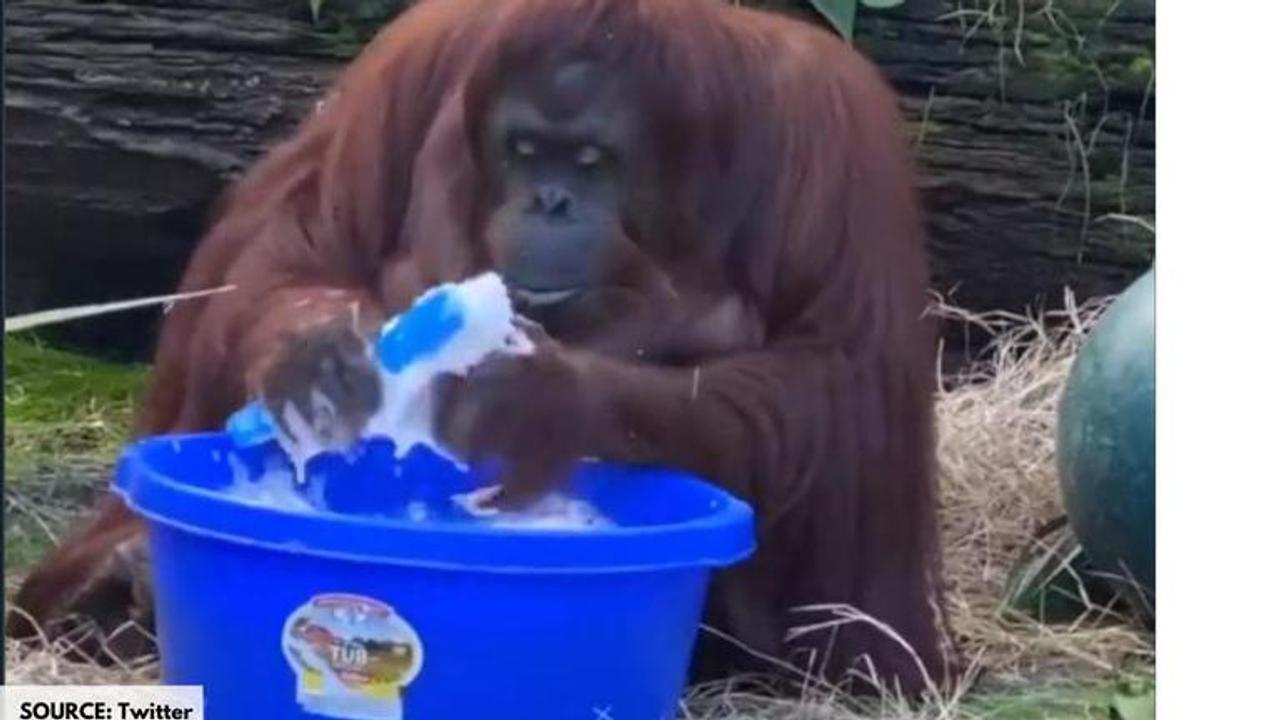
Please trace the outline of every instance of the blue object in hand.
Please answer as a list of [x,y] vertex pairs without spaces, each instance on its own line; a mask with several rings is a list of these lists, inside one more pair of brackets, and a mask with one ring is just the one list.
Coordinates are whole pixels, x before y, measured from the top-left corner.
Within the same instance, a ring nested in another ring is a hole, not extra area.
[[268,443],[276,438],[277,428],[273,419],[261,401],[253,401],[232,415],[226,423],[226,431],[236,445],[240,447],[251,447]]
[[465,326],[465,308],[456,296],[455,286],[443,286],[426,293],[406,311],[386,324],[374,346],[375,361],[387,372],[398,373],[416,361],[438,351]]
[[[458,286],[449,283],[426,292],[405,312],[386,323],[374,345],[374,360],[384,372],[398,373],[413,363],[440,350],[464,328],[466,318],[465,307],[457,296]],[[277,437],[277,425],[262,401],[252,401],[229,418],[225,428],[232,441],[239,447],[252,447],[269,443]]]

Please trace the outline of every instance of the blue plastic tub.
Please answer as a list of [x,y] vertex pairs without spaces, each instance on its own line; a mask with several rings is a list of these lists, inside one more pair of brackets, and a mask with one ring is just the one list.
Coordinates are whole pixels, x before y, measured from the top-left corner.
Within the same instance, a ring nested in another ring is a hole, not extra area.
[[[309,476],[324,477],[329,512],[296,512],[248,503],[224,492],[236,475],[253,478],[284,461],[276,445],[237,451],[223,434],[149,438],[125,450],[115,488],[148,522],[153,560],[158,638],[166,683],[203,685],[210,720],[323,717],[492,720],[655,720],[674,717],[690,661],[710,572],[745,558],[755,549],[750,507],[722,491],[682,472],[584,462],[571,490],[603,511],[615,526],[584,531],[492,527],[467,518],[448,498],[483,483],[424,449],[397,463],[386,443],[370,443],[355,458],[320,457],[307,468]],[[410,520],[405,512],[412,502],[430,510],[431,520]]]

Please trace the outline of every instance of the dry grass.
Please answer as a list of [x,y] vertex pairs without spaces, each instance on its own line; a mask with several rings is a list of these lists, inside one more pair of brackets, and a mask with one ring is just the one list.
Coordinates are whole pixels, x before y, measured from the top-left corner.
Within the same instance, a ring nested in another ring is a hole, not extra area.
[[1003,619],[1002,597],[1008,573],[1028,546],[1036,527],[1062,513],[1055,463],[1056,409],[1060,393],[1082,338],[1107,304],[1104,300],[1078,308],[1068,295],[1065,310],[1033,319],[1001,314],[973,317],[953,308],[940,307],[942,315],[981,324],[998,337],[987,359],[964,377],[954,378],[938,404],[945,575],[950,585],[949,600],[952,623],[967,650],[995,674],[1016,677],[1088,669],[1106,673],[1119,671],[1128,660],[1153,657],[1153,639],[1101,607],[1068,627],[1045,626],[1026,620]]
[[[1056,404],[1080,341],[1104,305],[1100,302],[1077,308],[1068,296],[1065,310],[1032,318],[1002,314],[976,316],[940,304],[936,311],[944,318],[969,322],[998,337],[986,356],[962,377],[947,377],[938,402],[943,540],[950,621],[971,669],[953,688],[937,689],[923,702],[908,702],[887,693],[881,698],[855,700],[816,681],[797,699],[780,699],[763,680],[747,678],[689,689],[684,705],[685,717],[701,720],[857,720],[864,717],[906,720],[987,718],[1108,717],[1106,705],[1118,678],[1148,676],[1154,656],[1154,639],[1105,608],[1097,608],[1072,625],[1048,626],[1007,612],[1003,600],[1009,572],[1032,543],[1035,529],[1061,512],[1054,461]],[[68,662],[61,647],[21,655],[6,645],[8,682],[139,682],[154,679],[154,666],[104,670]],[[850,608],[826,608],[832,622],[875,622]]]
[[86,622],[53,640],[42,640],[39,650],[32,650],[6,638],[5,644],[6,684],[68,685],[131,684],[150,684],[158,681],[158,668],[155,659],[150,657],[129,661],[121,659],[107,666],[92,662],[77,649],[81,642],[99,632],[92,624]]

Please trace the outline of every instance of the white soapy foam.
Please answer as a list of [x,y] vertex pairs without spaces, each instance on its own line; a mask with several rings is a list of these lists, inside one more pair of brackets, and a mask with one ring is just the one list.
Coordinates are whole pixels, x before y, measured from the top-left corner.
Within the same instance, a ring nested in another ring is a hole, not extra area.
[[529,507],[520,511],[503,511],[488,505],[501,490],[499,486],[488,486],[466,493],[454,495],[452,500],[474,517],[485,519],[491,526],[513,528],[555,530],[579,530],[597,527],[608,527],[613,524],[591,504],[581,500],[571,498],[559,493],[548,494]]
[[268,469],[256,479],[251,479],[249,470],[235,454],[230,454],[227,459],[232,475],[232,485],[224,491],[229,495],[248,504],[302,513],[316,512],[319,508],[300,493],[294,479],[294,472],[282,467]]
[[[507,289],[499,276],[491,272],[453,286],[454,297],[462,306],[463,326],[440,350],[416,361],[398,372],[382,371],[383,404],[366,426],[366,435],[387,438],[395,445],[397,458],[402,458],[415,446],[420,444],[464,467],[437,438],[434,425],[435,401],[431,388],[436,379],[447,374],[461,376],[492,354],[499,352],[521,354],[532,352],[532,343],[515,324],[515,315]],[[390,331],[399,320],[394,317],[383,330]]]
[[[451,286],[452,299],[460,305],[464,325],[436,351],[395,372],[387,370],[370,355],[380,370],[383,403],[365,426],[364,436],[385,438],[393,442],[397,459],[403,459],[416,445],[422,445],[464,467],[437,439],[434,425],[435,399],[430,389],[436,379],[447,374],[461,376],[493,353],[527,354],[533,351],[532,341],[516,326],[514,311],[505,285],[496,273],[490,272]],[[323,393],[314,390],[310,399],[314,417],[309,423],[294,404],[286,404],[280,422],[286,432],[277,439],[298,470],[298,481],[307,462],[319,454],[342,449],[343,438],[334,434],[335,402]],[[382,333],[389,333],[401,322],[398,315],[384,325]],[[418,302],[424,301],[432,293],[423,293]]]
[[300,487],[305,481],[305,467],[309,460],[325,452],[337,449],[325,442],[313,426],[307,422],[294,403],[288,402],[284,405],[281,423],[286,432],[279,433],[277,438],[281,447],[290,458],[294,469],[294,480]]
[[408,504],[406,511],[407,517],[414,522],[423,522],[431,518],[431,513],[426,503],[419,501],[415,501]]
[[[396,373],[381,368],[382,404],[366,425],[364,436],[386,438],[393,443],[397,459],[402,459],[418,444],[424,445],[465,471],[466,465],[436,439],[434,381],[445,375],[462,376],[493,353],[531,354],[534,344],[518,326],[508,291],[498,274],[490,272],[452,286],[455,300],[462,305],[463,327],[436,352],[418,360]],[[310,478],[306,499],[298,492],[307,462],[321,453],[344,449],[325,440],[334,434],[326,431],[334,404],[330,398],[314,392],[312,399],[316,425],[309,424],[295,405],[286,403],[280,423],[294,436],[277,438],[293,463],[294,473],[269,473],[256,483],[248,481],[247,472],[233,484],[232,494],[253,503],[309,511],[324,507],[321,479]],[[472,514],[498,526],[555,529],[581,529],[609,525],[609,521],[588,503],[553,494],[520,513],[505,513],[480,506],[498,491],[497,486],[454,497],[455,502]],[[427,521],[431,515],[425,504],[416,501],[407,507],[406,516],[415,521]],[[396,316],[384,326],[383,333],[392,331],[400,321]],[[281,484],[281,476],[291,482]]]

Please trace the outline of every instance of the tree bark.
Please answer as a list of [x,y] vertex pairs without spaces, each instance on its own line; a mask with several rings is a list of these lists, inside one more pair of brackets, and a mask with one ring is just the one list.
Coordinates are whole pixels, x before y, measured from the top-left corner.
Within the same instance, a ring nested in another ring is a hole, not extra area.
[[[109,3],[74,0],[11,0],[6,4],[7,78],[5,117],[9,313],[171,291],[221,189],[299,122],[358,46],[366,25],[339,0],[328,0],[338,16],[315,25],[305,0],[127,0]],[[1066,286],[1085,296],[1118,291],[1148,266],[1154,253],[1154,237],[1138,224],[1106,216],[1154,217],[1154,3],[1149,0],[1076,0],[1069,14],[1057,15],[1052,3],[1025,0],[999,14],[977,0],[916,0],[889,12],[860,11],[856,43],[877,61],[900,92],[921,174],[937,289],[969,308],[1019,309],[1059,301]],[[71,324],[60,332],[71,343],[134,357],[147,354],[158,315],[146,312]]]
[[1154,233],[1135,220],[1154,225],[1155,202],[1154,0],[1101,0],[992,2],[968,0],[919,0],[889,13],[860,15],[856,42],[874,58],[902,94],[920,172],[937,289],[965,308],[1015,310],[1061,303],[1065,287],[1082,297],[1118,292],[1148,268],[1154,257]]

